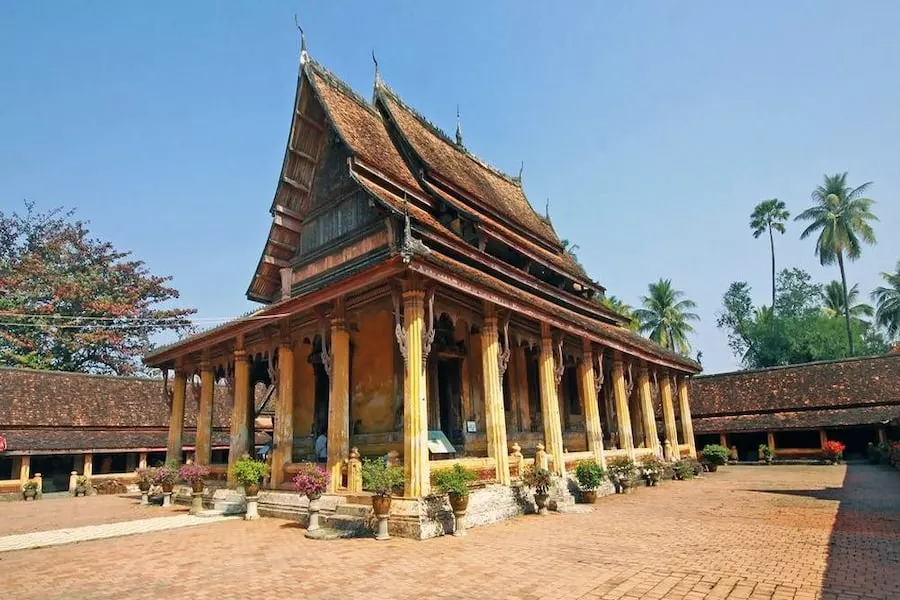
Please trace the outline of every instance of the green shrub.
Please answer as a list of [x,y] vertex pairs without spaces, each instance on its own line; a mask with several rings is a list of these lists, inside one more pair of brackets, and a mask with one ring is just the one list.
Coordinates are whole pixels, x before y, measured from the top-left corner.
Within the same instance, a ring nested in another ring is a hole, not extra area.
[[76,485],[79,487],[85,487],[89,485],[90,481],[90,479],[86,476],[82,475],[76,477]]
[[36,479],[29,479],[23,483],[21,487],[23,491],[33,490],[37,490],[38,486],[38,483]]
[[774,452],[771,447],[767,444],[760,444],[758,448],[759,459],[770,459],[774,457]]
[[692,479],[696,473],[692,461],[686,460],[675,461],[674,465],[675,477],[679,480],[685,480]]
[[526,484],[533,488],[536,494],[540,494],[545,495],[549,493],[549,490],[552,484],[552,473],[547,469],[536,467],[532,467],[525,473],[525,480]]
[[261,479],[268,476],[270,470],[268,464],[245,457],[236,461],[232,467],[231,472],[234,479],[243,486],[258,485]]
[[601,486],[605,477],[605,472],[601,465],[595,459],[579,461],[576,465],[575,474],[580,486],[584,490],[595,490]]
[[396,466],[389,466],[384,459],[380,458],[374,459],[363,459],[362,464],[362,474],[363,488],[376,494],[376,495],[385,496],[391,495],[394,489],[403,485],[405,481],[404,473],[402,467]]
[[476,480],[476,474],[472,471],[464,467],[459,463],[455,463],[452,468],[446,468],[435,471],[432,477],[432,483],[440,492],[447,493],[453,493],[463,496],[467,496],[469,492],[468,484]]
[[707,464],[722,465],[727,464],[730,453],[729,449],[723,446],[716,444],[711,444],[704,447],[702,451],[703,459]]

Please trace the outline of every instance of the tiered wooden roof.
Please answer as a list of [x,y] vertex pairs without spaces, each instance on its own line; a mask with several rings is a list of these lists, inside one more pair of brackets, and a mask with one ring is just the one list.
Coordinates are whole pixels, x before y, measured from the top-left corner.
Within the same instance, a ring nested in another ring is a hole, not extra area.
[[[248,298],[270,305],[252,317],[261,320],[326,298],[351,284],[343,280],[333,289],[317,289],[290,299],[282,291],[281,270],[297,259],[302,227],[309,210],[317,175],[331,142],[340,142],[348,154],[348,173],[387,214],[409,221],[411,227],[431,251],[429,258],[414,261],[422,271],[438,267],[466,278],[494,294],[517,297],[512,304],[535,307],[568,322],[569,326],[611,343],[613,347],[692,372],[700,370],[697,363],[670,352],[620,326],[628,320],[594,301],[605,290],[590,278],[561,243],[549,220],[535,212],[525,195],[520,180],[500,172],[466,150],[406,104],[377,77],[372,101],[367,101],[321,65],[302,54],[291,129],[271,211],[273,218],[268,238],[247,293]],[[201,336],[208,341],[249,329],[254,324],[240,319]],[[417,265],[397,260],[400,249],[395,247],[392,256],[376,269],[383,276]],[[158,349],[146,357],[154,365],[170,359],[172,347]],[[358,273],[352,279],[369,281],[374,275]]]

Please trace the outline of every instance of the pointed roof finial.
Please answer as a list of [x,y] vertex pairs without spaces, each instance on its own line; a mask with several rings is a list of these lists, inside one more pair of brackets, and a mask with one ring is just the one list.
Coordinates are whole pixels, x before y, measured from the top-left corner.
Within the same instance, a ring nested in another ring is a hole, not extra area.
[[374,47],[372,50],[372,59],[374,64],[375,72],[374,74],[375,78],[375,84],[377,88],[381,83],[381,78],[380,74],[379,65],[375,54]]
[[457,117],[456,138],[456,142],[458,146],[463,146],[463,142],[461,126],[459,104],[457,106]]
[[520,164],[520,167],[518,175],[518,179],[521,184],[523,174],[524,166],[524,160],[522,160]]
[[549,196],[546,200],[545,209],[545,218],[546,220],[550,220],[550,215],[549,211],[550,201]]
[[299,30],[301,39],[301,48],[300,59],[302,65],[308,60],[308,56],[306,43],[304,30],[302,28],[299,23],[298,17],[295,12],[294,19],[296,28]]

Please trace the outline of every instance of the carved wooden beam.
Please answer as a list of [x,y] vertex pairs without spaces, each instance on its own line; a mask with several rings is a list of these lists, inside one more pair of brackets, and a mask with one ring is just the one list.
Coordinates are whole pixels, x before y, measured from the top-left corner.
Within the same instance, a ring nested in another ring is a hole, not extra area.
[[289,266],[289,261],[282,259],[276,257],[266,253],[263,257],[263,262],[268,264],[272,264],[280,268],[284,268]]
[[276,225],[284,228],[295,233],[301,233],[302,223],[290,217],[286,217],[280,214],[276,214],[273,219],[273,223]]

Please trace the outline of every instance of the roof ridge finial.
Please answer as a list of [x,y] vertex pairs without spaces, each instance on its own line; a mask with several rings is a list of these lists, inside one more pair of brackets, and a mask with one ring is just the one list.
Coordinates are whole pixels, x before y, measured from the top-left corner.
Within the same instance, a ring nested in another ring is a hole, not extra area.
[[457,115],[456,138],[456,144],[461,147],[463,147],[463,140],[461,127],[460,116],[460,111],[459,104],[457,104]]
[[518,175],[518,180],[521,185],[524,168],[524,160],[522,160],[520,164],[520,167]]
[[545,207],[545,219],[550,222],[550,215],[549,211],[550,203],[550,199],[551,198],[547,197]]
[[374,71],[375,85],[376,88],[380,86],[382,82],[380,73],[379,64],[376,57],[375,52],[373,47],[371,55],[374,65],[375,73]]
[[298,18],[295,12],[294,19],[296,28],[299,30],[301,39],[301,46],[300,59],[301,65],[306,63],[308,59],[308,55],[307,48],[304,31],[300,25]]

